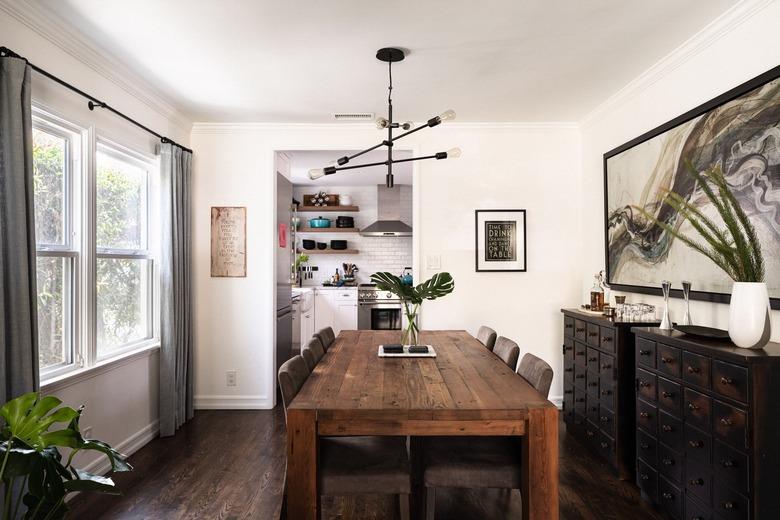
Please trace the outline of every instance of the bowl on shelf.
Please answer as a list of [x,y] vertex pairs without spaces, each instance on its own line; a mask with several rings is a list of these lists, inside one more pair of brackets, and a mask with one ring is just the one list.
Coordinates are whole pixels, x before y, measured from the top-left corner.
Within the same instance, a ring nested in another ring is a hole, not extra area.
[[338,216],[336,220],[336,228],[354,228],[354,218],[349,216]]
[[317,245],[317,249],[321,250],[325,250],[327,247],[327,243],[321,242],[317,242],[316,247]]
[[313,240],[307,239],[303,239],[302,241],[302,245],[303,249],[307,250],[311,250],[315,249],[316,245],[315,241]]
[[309,219],[308,223],[310,228],[329,228],[331,225],[331,219],[325,218],[321,216],[317,218]]
[[331,249],[336,250],[346,250],[347,248],[347,241],[345,240],[331,240],[330,245]]

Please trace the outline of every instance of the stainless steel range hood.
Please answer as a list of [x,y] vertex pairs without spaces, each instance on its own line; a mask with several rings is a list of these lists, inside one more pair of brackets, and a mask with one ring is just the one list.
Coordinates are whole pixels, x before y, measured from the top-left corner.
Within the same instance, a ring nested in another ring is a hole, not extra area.
[[377,187],[378,197],[378,220],[360,232],[361,236],[386,237],[407,237],[412,236],[413,228],[401,220],[403,209],[407,209],[407,213],[411,214],[411,203],[407,204],[408,208],[402,208],[402,196],[408,196],[410,201],[411,190],[411,186],[398,185],[393,188],[388,188],[382,184]]

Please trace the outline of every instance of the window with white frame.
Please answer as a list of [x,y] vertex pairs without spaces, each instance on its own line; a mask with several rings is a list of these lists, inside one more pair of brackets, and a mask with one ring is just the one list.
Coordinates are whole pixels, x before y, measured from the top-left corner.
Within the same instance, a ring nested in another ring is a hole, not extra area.
[[33,121],[33,154],[37,257],[39,360],[42,381],[64,375],[73,370],[108,361],[113,357],[156,343],[156,324],[154,240],[150,240],[154,213],[151,209],[150,192],[157,169],[157,160],[109,141],[94,137],[95,132],[71,124],[36,108]]

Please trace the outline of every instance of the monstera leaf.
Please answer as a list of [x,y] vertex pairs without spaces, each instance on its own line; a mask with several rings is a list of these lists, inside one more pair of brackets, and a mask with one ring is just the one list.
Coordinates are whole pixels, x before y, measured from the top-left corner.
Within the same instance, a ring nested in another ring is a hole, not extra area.
[[419,305],[425,300],[433,300],[451,293],[454,289],[454,280],[448,272],[438,273],[426,281],[414,287],[410,286],[404,285],[399,277],[387,272],[378,272],[371,276],[372,281],[376,284],[379,290],[389,291],[397,295],[403,300],[407,301],[415,305]]

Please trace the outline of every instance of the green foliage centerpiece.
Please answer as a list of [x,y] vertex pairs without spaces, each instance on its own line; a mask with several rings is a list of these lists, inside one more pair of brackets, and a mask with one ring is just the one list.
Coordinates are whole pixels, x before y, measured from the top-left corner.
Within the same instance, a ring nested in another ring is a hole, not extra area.
[[[4,421],[0,435],[0,479],[4,486],[2,520],[58,520],[64,518],[68,509],[64,499],[71,492],[97,492],[111,494],[119,494],[112,479],[77,469],[71,464],[77,452],[89,450],[104,453],[110,462],[112,471],[129,471],[133,468],[127,463],[124,457],[104,442],[92,439],[86,439],[80,434],[79,423],[83,407],[78,410],[63,406],[61,400],[52,396],[43,397],[33,392],[9,401],[0,408],[0,416]],[[66,463],[58,448],[70,448]],[[48,431],[56,424],[67,424],[67,426],[53,431]]]
[[371,279],[376,285],[379,290],[392,292],[398,296],[402,301],[407,322],[402,339],[402,344],[417,345],[419,329],[416,320],[420,306],[424,300],[434,300],[450,293],[454,290],[454,281],[451,275],[446,272],[438,273],[426,281],[416,286],[404,284],[401,278],[388,272],[379,272],[372,275]]

